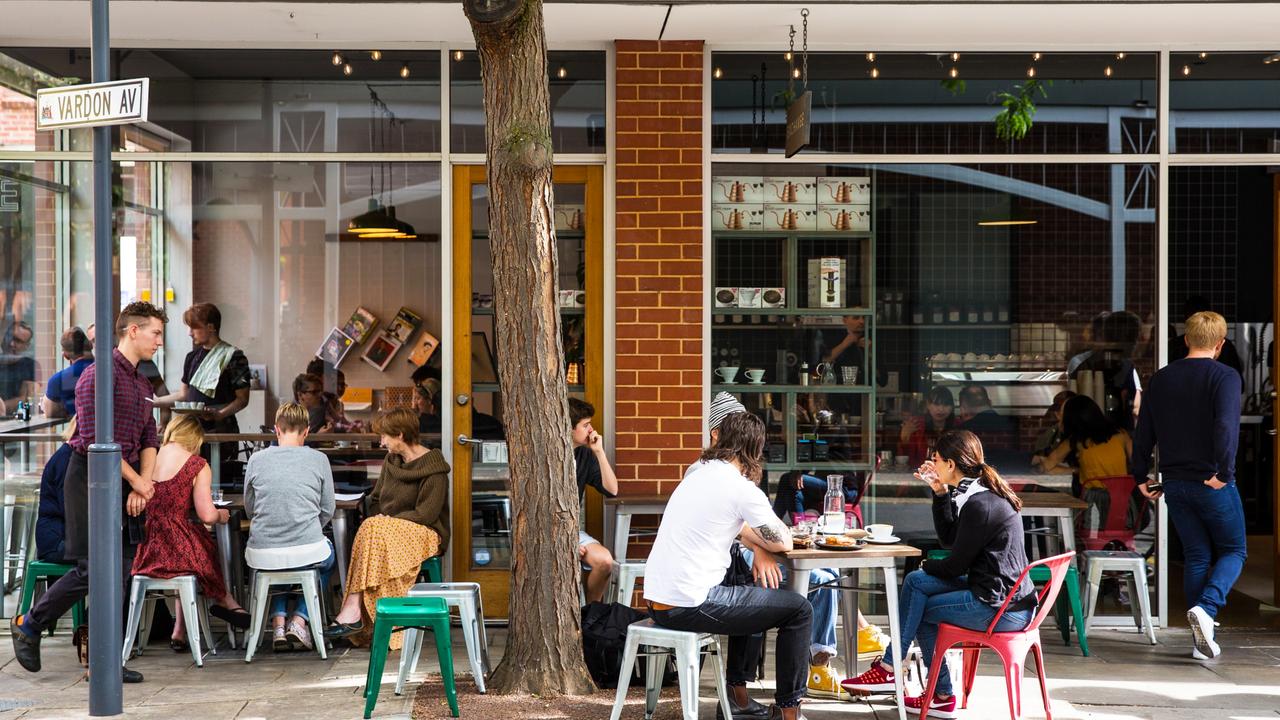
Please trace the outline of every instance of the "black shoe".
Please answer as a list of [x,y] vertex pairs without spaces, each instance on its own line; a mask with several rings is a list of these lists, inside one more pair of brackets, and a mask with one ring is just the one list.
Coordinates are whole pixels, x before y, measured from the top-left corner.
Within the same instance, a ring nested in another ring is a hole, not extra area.
[[189,643],[185,640],[177,639],[170,639],[169,644],[170,649],[175,653],[186,653],[190,651]]
[[[769,717],[770,708],[749,697],[746,706],[738,706],[731,692],[729,698],[729,704],[733,720],[760,720]],[[722,708],[717,703],[717,709],[716,716],[717,720],[725,720],[723,714]]]
[[233,610],[218,605],[214,605],[209,609],[209,613],[215,617],[228,623],[233,627],[239,630],[248,630],[251,625],[251,614],[242,608]]
[[143,674],[137,671],[122,667],[122,682],[128,684],[134,684],[143,682],[144,678]]
[[331,640],[334,639],[345,638],[349,636],[363,631],[364,627],[363,619],[355,623],[336,623],[328,627],[324,632],[324,637]]
[[30,672],[39,672],[41,668],[41,661],[40,650],[41,634],[30,635],[19,627],[18,622],[20,616],[11,619],[10,626],[15,658],[23,668]]

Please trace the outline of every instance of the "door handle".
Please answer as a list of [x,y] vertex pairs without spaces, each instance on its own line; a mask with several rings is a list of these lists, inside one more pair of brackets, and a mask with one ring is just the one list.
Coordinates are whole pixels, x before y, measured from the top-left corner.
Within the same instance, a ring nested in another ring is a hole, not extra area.
[[464,434],[460,434],[457,438],[457,442],[460,446],[473,445],[482,445],[484,441],[474,438],[470,438]]

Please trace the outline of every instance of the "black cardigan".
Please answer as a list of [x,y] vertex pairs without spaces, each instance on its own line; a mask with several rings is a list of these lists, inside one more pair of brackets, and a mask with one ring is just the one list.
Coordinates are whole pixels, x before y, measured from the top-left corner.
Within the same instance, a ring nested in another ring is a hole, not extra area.
[[996,609],[1000,608],[1010,591],[1014,590],[1014,599],[1009,606],[1010,611],[1033,608],[1036,604],[1034,588],[1028,577],[1017,589],[1013,587],[1028,564],[1025,552],[1022,519],[1007,500],[990,491],[973,494],[965,503],[957,518],[954,504],[950,495],[934,496],[932,506],[935,529],[943,546],[951,549],[950,555],[944,559],[927,561],[921,567],[933,577],[952,579],[967,575],[968,587],[978,600]]

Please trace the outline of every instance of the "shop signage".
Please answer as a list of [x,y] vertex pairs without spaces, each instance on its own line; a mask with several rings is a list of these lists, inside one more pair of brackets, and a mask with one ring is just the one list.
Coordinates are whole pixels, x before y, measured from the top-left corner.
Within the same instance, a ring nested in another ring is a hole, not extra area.
[[37,130],[48,130],[137,123],[146,121],[149,96],[149,78],[142,78],[37,90]]
[[812,98],[811,92],[807,90],[788,105],[787,112],[785,156],[790,158],[807,146],[810,140],[811,102]]

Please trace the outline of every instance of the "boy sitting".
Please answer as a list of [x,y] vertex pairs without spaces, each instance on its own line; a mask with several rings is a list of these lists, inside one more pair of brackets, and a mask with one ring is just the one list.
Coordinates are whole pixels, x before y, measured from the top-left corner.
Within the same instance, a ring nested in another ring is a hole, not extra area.
[[[618,490],[617,478],[605,454],[601,437],[592,427],[593,405],[576,398],[568,398],[569,411],[572,428],[571,436],[573,444],[580,507],[585,495],[585,488],[590,485],[606,497],[614,497]],[[585,598],[587,602],[598,602],[602,600],[611,575],[613,560],[611,553],[597,540],[580,529],[578,551],[584,570],[590,571],[585,586]]]

